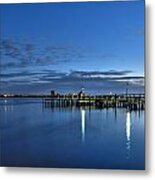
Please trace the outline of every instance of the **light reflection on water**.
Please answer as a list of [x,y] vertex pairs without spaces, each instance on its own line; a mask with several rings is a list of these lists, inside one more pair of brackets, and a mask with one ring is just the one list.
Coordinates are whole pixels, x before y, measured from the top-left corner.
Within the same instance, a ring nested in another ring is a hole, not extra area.
[[41,103],[35,102],[37,100],[27,100],[23,100],[7,101],[0,102],[0,126],[2,134],[2,150],[3,160],[2,164],[16,166],[32,166],[55,167],[68,167],[101,168],[144,169],[144,112],[129,112],[124,109],[104,109],[100,110],[96,109],[88,110],[90,109],[70,109],[64,108],[57,109],[43,108]]
[[82,138],[82,142],[86,141],[85,140],[85,110],[83,109],[81,109],[81,130]]
[[131,158],[130,157],[131,143],[131,115],[129,111],[127,111],[126,116],[126,143],[127,155],[127,159]]

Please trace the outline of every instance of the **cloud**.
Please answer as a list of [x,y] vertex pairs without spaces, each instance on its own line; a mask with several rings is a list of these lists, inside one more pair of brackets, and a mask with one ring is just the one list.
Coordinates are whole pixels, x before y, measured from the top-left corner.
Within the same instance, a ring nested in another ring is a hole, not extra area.
[[[133,71],[129,70],[113,70],[115,69],[104,71],[89,71],[71,70],[70,72],[66,72],[56,71],[52,69],[50,70],[46,68],[50,65],[54,65],[60,63],[64,63],[76,60],[82,60],[87,57],[100,57],[104,59],[111,58],[116,58],[117,56],[113,54],[107,53],[101,53],[96,54],[79,47],[59,46],[54,46],[44,47],[40,48],[35,45],[31,43],[18,43],[11,40],[2,40],[0,44],[0,50],[2,54],[2,59],[1,68],[4,69],[1,73],[1,91],[8,90],[8,91],[29,92],[35,91],[46,92],[50,92],[51,89],[55,89],[61,92],[70,92],[79,91],[82,87],[86,88],[88,92],[106,92],[118,90],[118,92],[126,87],[126,82],[129,82],[130,86],[135,90],[144,87],[144,76],[132,76]],[[40,70],[35,69],[36,66],[41,66]],[[9,71],[12,67],[13,71]],[[21,67],[28,67],[29,68],[23,68]]]
[[21,54],[20,55],[20,50],[18,44],[15,43],[10,40],[1,40],[0,42],[0,46],[1,52],[4,54],[2,55],[9,56],[12,58],[15,58],[20,56]]
[[125,75],[133,72],[128,70],[123,71],[111,70],[107,71],[71,71],[71,74],[70,72],[69,76],[76,77],[96,77],[111,76],[120,76]]
[[[0,49],[2,61],[2,67],[7,68],[12,68],[16,67],[16,68],[20,67],[31,66],[41,66],[54,65],[60,63],[64,63],[72,61],[76,59],[81,59],[85,57],[86,57],[86,53],[83,49],[79,47],[63,46],[56,46],[40,47],[30,42],[27,43],[23,42],[16,42],[10,39],[4,39],[0,41]],[[4,63],[6,59],[10,61],[6,63]]]
[[[128,70],[120,71],[115,70],[103,71],[79,71],[73,70],[69,72],[60,72],[52,70],[44,70],[35,72],[26,71],[15,73],[2,74],[2,78],[3,82],[1,89],[1,91],[8,89],[11,91],[26,92],[31,92],[29,93],[38,92],[44,92],[49,93],[51,89],[54,89],[61,93],[72,92],[78,92],[82,87],[85,88],[86,92],[89,93],[104,93],[115,92],[120,93],[125,91],[127,81],[129,84],[129,89],[136,92],[142,92],[144,89],[144,77],[142,76],[133,76],[129,75],[132,71]],[[5,82],[9,82],[10,83],[5,83]]]
[[31,67],[35,66],[35,67],[39,66],[44,67],[49,65],[54,66],[63,63],[68,63],[76,61],[84,61],[84,59],[95,59],[110,60],[110,59],[114,60],[118,58],[118,55],[113,53],[107,52],[106,53],[102,52],[96,52],[91,49],[85,48],[84,47],[72,46],[64,45],[66,46],[60,46],[53,45],[47,46],[41,45],[41,47],[36,44],[29,42],[25,42],[23,41],[17,42],[11,39],[2,39],[0,42],[1,62],[1,67],[7,69],[20,68]]
[[1,74],[1,78],[5,79],[6,78],[16,78],[28,76],[41,75],[41,73],[36,73],[25,71],[21,72],[13,73],[1,73],[0,76]]
[[13,68],[17,67],[17,64],[13,62],[9,62],[7,63],[1,63],[0,66],[1,69],[10,68],[12,68],[15,67]]
[[10,73],[11,72],[5,73],[1,73],[1,78],[4,79],[14,79],[14,80],[27,77],[30,79],[37,78],[36,81],[45,81],[45,82],[49,81],[68,82],[68,83],[78,81],[93,81],[95,80],[99,82],[100,81],[117,81],[121,82],[126,81],[142,80],[145,78],[142,76],[128,76],[133,72],[129,70],[120,70],[98,71],[79,71],[73,70],[69,72],[60,72],[53,70],[47,70],[43,69],[45,70],[35,71],[28,71],[28,70]]

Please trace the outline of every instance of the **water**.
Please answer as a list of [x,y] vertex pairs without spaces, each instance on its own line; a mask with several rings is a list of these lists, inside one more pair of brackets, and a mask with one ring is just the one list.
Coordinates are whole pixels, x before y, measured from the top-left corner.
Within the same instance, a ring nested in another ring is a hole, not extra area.
[[102,110],[96,109],[88,110],[90,109],[71,109],[67,108],[57,109],[43,108],[41,99],[0,99],[0,122],[1,144],[1,165],[6,166],[23,166],[48,167],[83,168],[133,169],[144,169],[144,111],[127,112],[125,109],[106,109]]

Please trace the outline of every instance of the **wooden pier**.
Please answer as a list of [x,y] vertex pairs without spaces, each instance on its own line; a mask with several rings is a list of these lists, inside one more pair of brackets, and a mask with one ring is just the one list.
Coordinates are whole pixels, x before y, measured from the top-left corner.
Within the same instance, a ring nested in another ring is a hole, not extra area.
[[61,95],[57,97],[45,98],[43,100],[43,105],[46,107],[54,108],[59,107],[59,108],[76,107],[82,107],[97,108],[101,109],[106,108],[125,108],[131,110],[144,110],[145,108],[145,95],[143,94],[130,94],[126,95],[99,95],[93,96],[89,95],[89,96],[78,97]]

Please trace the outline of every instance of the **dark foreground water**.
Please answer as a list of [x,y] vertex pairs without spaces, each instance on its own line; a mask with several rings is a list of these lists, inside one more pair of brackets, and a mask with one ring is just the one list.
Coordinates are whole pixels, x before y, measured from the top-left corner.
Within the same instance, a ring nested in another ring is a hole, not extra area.
[[8,100],[0,99],[0,124],[1,146],[1,166],[24,166],[47,167],[58,167],[81,168],[96,168],[129,169],[144,169],[144,112],[128,112],[124,109],[93,110],[81,109],[66,109],[68,108],[56,109],[44,108],[42,105],[41,100],[31,99],[12,99]]

